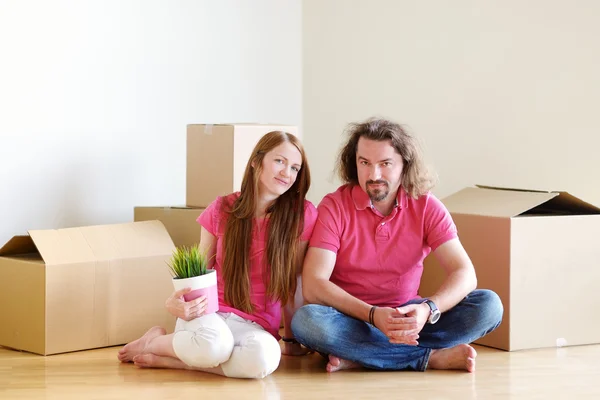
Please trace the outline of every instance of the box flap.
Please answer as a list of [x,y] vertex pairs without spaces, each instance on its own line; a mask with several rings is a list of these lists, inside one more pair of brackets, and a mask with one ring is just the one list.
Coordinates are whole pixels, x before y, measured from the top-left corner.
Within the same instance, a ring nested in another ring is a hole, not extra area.
[[0,256],[16,255],[23,254],[28,254],[37,253],[37,250],[30,236],[16,236],[9,240],[0,250]]
[[174,244],[165,227],[161,221],[155,220],[146,221],[112,225],[94,226],[82,228],[85,236],[88,242],[99,260],[109,260],[161,256],[159,255],[171,254],[174,249]]
[[29,233],[42,258],[47,265],[66,264],[81,262],[92,262],[96,260],[95,256],[82,233],[82,228],[65,228],[67,229],[49,230],[30,230]]
[[584,201],[565,191],[547,191],[497,187],[480,185],[476,185],[477,187],[482,188],[513,191],[520,192],[545,193],[557,194],[548,201],[537,206],[524,213],[529,215],[533,214],[540,215],[581,215],[600,214],[600,208]]
[[460,191],[441,200],[451,213],[466,214],[500,217],[514,217],[534,208],[539,205],[548,201],[558,195],[558,193],[548,192],[529,191],[482,187],[470,187]]
[[454,194],[443,199],[443,202],[451,213],[482,215],[498,217],[514,217],[519,215],[528,216],[537,215],[541,216],[560,215],[579,215],[600,214],[600,208],[586,202],[564,191],[546,191],[496,187],[479,185],[474,188],[466,188]]
[[170,254],[174,250],[174,245],[163,224],[159,221],[146,221],[122,224],[93,226],[52,230],[33,230],[29,232],[32,239],[47,265],[67,264],[144,257],[152,257],[158,255]]
[[600,208],[595,206],[580,199],[565,191],[559,191],[557,196],[545,203],[528,212],[528,214],[553,215],[581,215],[600,214]]

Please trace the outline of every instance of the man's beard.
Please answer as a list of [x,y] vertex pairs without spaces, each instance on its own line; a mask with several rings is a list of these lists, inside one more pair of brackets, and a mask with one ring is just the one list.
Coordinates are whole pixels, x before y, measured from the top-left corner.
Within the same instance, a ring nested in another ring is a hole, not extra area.
[[[379,180],[375,181],[371,180],[367,180],[366,185],[367,193],[372,202],[376,202],[383,201],[389,194],[389,183],[384,180]],[[380,184],[384,186],[383,188],[379,189],[370,189],[369,186],[371,184]]]

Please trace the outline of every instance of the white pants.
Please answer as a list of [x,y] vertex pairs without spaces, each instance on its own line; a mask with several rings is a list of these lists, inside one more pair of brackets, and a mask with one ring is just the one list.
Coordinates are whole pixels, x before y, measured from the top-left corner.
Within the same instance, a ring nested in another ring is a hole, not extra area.
[[279,344],[276,339],[259,325],[251,321],[246,320],[232,313],[221,313],[217,312],[200,317],[191,321],[177,320],[173,341],[173,348],[178,358],[190,367],[201,368],[213,368],[220,365],[225,376],[239,378],[262,378],[269,375],[278,368],[281,357],[281,352]]

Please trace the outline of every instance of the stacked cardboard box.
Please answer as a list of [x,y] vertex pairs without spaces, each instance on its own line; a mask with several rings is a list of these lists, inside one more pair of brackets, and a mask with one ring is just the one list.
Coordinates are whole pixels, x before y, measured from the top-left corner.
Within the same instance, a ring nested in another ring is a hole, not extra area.
[[[600,343],[600,324],[593,316],[593,311],[600,308],[600,296],[596,288],[600,280],[600,247],[598,243],[600,236],[600,209],[565,192],[548,192],[479,186],[464,189],[442,200],[450,212],[458,228],[459,238],[474,263],[478,279],[478,287],[494,290],[501,298],[505,311],[503,321],[499,328],[475,343],[510,351],[525,349]],[[421,285],[420,296],[433,295],[446,275],[432,255],[426,259]]]

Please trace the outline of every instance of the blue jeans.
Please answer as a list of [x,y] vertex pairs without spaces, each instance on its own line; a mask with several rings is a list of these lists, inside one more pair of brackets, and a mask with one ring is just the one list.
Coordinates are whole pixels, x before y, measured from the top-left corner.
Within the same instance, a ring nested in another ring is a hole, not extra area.
[[[384,333],[369,323],[348,316],[331,307],[314,304],[306,305],[297,310],[292,321],[292,329],[297,340],[302,344],[323,354],[331,354],[346,360],[355,362],[367,368],[378,370],[405,370],[422,371],[426,370],[432,349],[450,348],[460,344],[470,343],[491,332],[498,327],[502,320],[503,308],[501,301],[497,294],[489,290],[474,290],[454,307],[444,313],[435,325],[426,324],[419,334],[418,345],[392,344]],[[414,299],[405,304],[420,303],[423,299]]]

